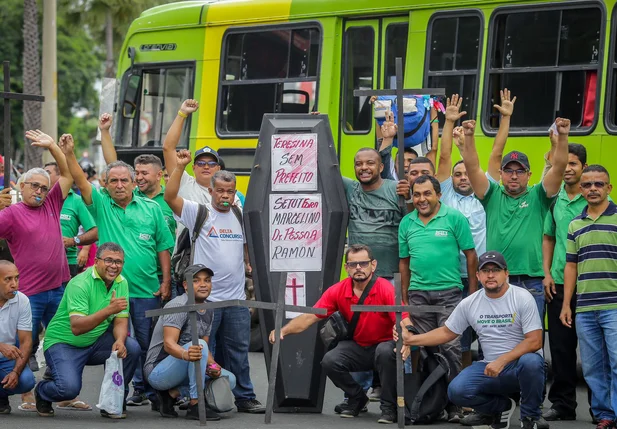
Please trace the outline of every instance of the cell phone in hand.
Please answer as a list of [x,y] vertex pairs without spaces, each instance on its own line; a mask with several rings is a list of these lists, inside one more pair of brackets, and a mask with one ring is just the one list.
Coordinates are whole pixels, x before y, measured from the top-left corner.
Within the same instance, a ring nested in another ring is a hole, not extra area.
[[556,127],[556,122],[554,122],[550,127],[548,130],[550,134],[551,129],[552,130],[554,135],[558,134],[557,125]]

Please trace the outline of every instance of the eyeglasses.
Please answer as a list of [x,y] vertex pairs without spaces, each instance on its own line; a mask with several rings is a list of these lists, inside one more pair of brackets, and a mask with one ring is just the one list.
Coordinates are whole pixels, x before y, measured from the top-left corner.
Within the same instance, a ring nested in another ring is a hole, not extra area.
[[102,260],[106,266],[110,267],[114,265],[119,266],[121,266],[125,263],[124,262],[123,260],[108,258],[103,259],[97,258],[95,259]]
[[346,262],[345,266],[348,268],[355,268],[358,266],[360,266],[360,268],[366,268],[370,265],[372,261],[370,260],[366,261],[362,261],[350,262]]
[[581,182],[580,185],[583,189],[591,189],[592,186],[596,186],[594,187],[600,189],[605,187],[607,183],[602,181],[594,181],[592,182]]
[[527,170],[525,169],[518,169],[514,170],[514,169],[507,168],[502,170],[504,174],[511,175],[515,173],[516,173],[517,176],[523,175],[527,173]]
[[504,269],[500,268],[482,268],[484,269],[480,269],[479,271],[484,274],[489,274],[493,273],[494,274],[498,274],[504,271]]
[[35,192],[39,190],[41,190],[42,193],[46,193],[49,192],[49,187],[33,182],[24,182],[24,183],[29,185]]
[[213,168],[219,165],[219,163],[215,161],[211,161],[197,160],[194,164],[201,168],[208,166],[209,168]]

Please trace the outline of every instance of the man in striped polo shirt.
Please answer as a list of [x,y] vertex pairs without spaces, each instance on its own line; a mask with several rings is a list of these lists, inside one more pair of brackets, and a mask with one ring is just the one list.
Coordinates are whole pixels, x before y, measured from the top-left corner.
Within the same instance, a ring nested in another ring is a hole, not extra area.
[[588,204],[579,215],[569,225],[567,244],[566,265],[564,273],[564,296],[560,319],[565,326],[572,327],[573,319],[570,303],[575,289],[577,290],[576,329],[578,336],[584,377],[591,390],[591,406],[594,417],[598,420],[597,429],[616,429],[617,393],[617,205],[607,199],[612,189],[608,172],[602,165],[590,165],[583,170],[580,183],[582,194]]

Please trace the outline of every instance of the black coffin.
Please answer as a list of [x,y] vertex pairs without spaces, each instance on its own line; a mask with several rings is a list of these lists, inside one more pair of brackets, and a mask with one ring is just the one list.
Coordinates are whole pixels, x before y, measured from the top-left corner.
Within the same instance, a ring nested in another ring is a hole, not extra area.
[[[263,119],[244,209],[244,217],[256,296],[259,301],[276,302],[278,286],[284,278],[289,289],[285,294],[297,305],[313,306],[325,289],[339,281],[348,215],[348,208],[329,122],[326,115],[266,114]],[[282,341],[275,391],[274,412],[322,412],[326,377],[319,366],[325,350],[317,332],[322,322],[300,334],[287,337]],[[267,368],[270,372],[271,345],[267,342],[269,333],[274,327],[274,312],[259,310],[260,324]],[[300,298],[304,295],[304,302],[296,301],[296,292]],[[303,286],[305,290],[297,289],[295,285]]]

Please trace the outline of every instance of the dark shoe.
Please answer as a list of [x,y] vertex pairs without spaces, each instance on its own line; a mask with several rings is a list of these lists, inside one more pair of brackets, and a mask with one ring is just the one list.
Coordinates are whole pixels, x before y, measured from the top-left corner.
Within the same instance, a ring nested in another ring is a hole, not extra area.
[[363,391],[360,396],[353,398],[348,398],[347,408],[340,413],[340,417],[345,418],[350,418],[357,417],[363,408],[365,408],[369,402],[369,399]]
[[122,413],[120,414],[112,414],[104,410],[101,410],[100,413],[101,417],[112,419],[125,419],[127,418],[126,405],[126,403],[123,407]]
[[509,428],[511,419],[514,412],[516,408],[516,403],[514,399],[510,399],[511,404],[509,408],[505,410],[500,414],[494,415],[494,420],[490,427],[493,429],[505,429]]
[[549,424],[545,419],[545,418],[541,416],[536,422],[537,426],[537,429],[550,429],[550,425]]
[[175,400],[170,396],[168,391],[161,391],[155,390],[159,405],[159,412],[162,417],[167,418],[173,418],[178,417],[178,413],[174,409]]
[[381,395],[382,391],[382,388],[380,387],[374,387],[368,395],[369,398],[371,402],[380,402]]
[[450,423],[460,423],[464,416],[461,408],[456,406],[450,406],[447,411],[448,413],[447,421]]
[[186,410],[189,408],[190,402],[189,398],[185,397],[178,397],[176,400],[175,405],[181,410]]
[[[186,419],[193,420],[199,420],[199,416],[198,403],[193,405],[189,405],[186,415]],[[206,421],[218,421],[222,418],[215,412],[207,407],[206,408]]]
[[616,422],[611,420],[603,419],[604,420],[599,420],[597,424],[596,429],[614,429],[617,427]]
[[0,414],[10,414],[11,410],[11,408],[9,402],[8,397],[0,397]]
[[133,394],[131,397],[127,398],[126,403],[129,406],[136,406],[149,405],[150,401],[149,400],[144,392],[138,390],[134,390]]
[[41,398],[38,392],[38,384],[34,390],[35,399],[36,405],[36,409],[39,416],[46,417],[50,417],[54,416],[54,410],[52,406],[52,403]]
[[40,370],[35,354],[31,354],[28,361],[28,365],[30,369],[32,372],[36,372]]
[[532,418],[527,417],[527,418],[521,420],[521,429],[538,429],[537,421],[530,419]]
[[549,410],[542,414],[542,417],[547,421],[558,421],[562,420],[567,421],[572,420],[576,420],[576,414],[568,414],[562,413],[557,410],[553,408],[550,408]]
[[160,405],[157,398],[157,401],[150,401],[151,409],[151,411],[156,412],[160,412]]
[[[348,408],[348,401],[346,397],[343,402],[335,406],[334,410],[336,414],[339,414],[344,410]],[[361,411],[363,413],[368,412],[368,409],[366,405]]]
[[397,411],[393,409],[385,409],[381,411],[381,415],[379,419],[378,418],[378,423],[383,424],[389,424],[396,423],[397,421]]
[[259,401],[255,399],[245,400],[236,402],[237,411],[240,412],[255,414],[265,414],[265,407]]
[[475,412],[470,413],[464,417],[460,420],[460,424],[464,426],[476,426],[489,425],[493,423],[494,417],[489,415],[479,413]]

